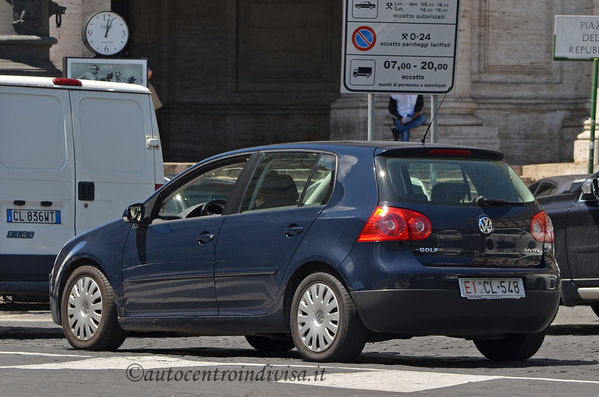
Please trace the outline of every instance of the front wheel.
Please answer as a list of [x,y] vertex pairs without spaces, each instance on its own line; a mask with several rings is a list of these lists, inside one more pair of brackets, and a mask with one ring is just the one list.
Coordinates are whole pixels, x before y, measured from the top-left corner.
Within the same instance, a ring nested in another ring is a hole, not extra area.
[[367,331],[359,318],[351,297],[346,289],[340,281],[329,273],[319,272],[310,275],[303,280],[296,289],[291,306],[290,316],[290,327],[293,340],[297,349],[303,358],[310,361],[352,361],[360,354],[364,347],[367,336]]
[[98,350],[115,350],[122,344],[126,337],[126,333],[121,329],[117,321],[117,314],[112,287],[104,275],[97,268],[90,266],[83,266],[76,269],[67,280],[61,301],[61,320],[64,333],[70,345],[77,349]]
[[590,306],[594,313],[598,316],[599,316],[599,303],[593,303],[595,304],[591,304]]
[[478,350],[487,358],[494,361],[523,361],[533,356],[539,350],[544,340],[545,332],[536,334],[511,334],[502,339],[496,340],[474,339],[474,343]]

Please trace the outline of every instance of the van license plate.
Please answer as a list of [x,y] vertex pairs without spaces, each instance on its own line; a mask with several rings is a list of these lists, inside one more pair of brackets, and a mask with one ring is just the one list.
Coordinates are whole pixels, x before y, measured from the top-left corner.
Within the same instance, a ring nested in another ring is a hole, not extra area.
[[470,299],[517,299],[526,297],[522,279],[515,279],[459,279],[459,283],[461,296]]
[[60,210],[44,210],[22,209],[7,209],[7,223],[23,223],[46,224],[61,224],[61,214]]

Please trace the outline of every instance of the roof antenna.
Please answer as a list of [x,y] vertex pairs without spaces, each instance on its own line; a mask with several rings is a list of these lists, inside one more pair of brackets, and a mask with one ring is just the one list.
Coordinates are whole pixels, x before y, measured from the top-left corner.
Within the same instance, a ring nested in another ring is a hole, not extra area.
[[421,143],[424,144],[425,142],[426,137],[433,123],[433,121],[436,117],[438,112],[442,105],[447,95],[447,93],[445,93],[440,103],[432,117],[428,127],[427,128],[427,129],[421,140]]

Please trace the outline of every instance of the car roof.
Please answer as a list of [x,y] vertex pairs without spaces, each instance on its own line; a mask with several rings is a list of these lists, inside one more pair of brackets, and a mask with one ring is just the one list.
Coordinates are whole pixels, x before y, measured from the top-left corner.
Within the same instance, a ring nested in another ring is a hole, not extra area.
[[[461,158],[469,158],[460,154],[460,151],[471,151],[471,158],[495,160],[503,160],[503,153],[493,150],[452,145],[434,144],[424,144],[416,142],[374,141],[352,140],[333,140],[331,141],[310,141],[281,143],[244,148],[217,154],[201,160],[190,167],[185,171],[194,169],[201,165],[214,160],[237,155],[257,152],[262,151],[297,150],[324,151],[335,152],[341,154],[348,148],[367,151],[375,155],[390,154],[408,157],[425,157],[426,153],[437,149],[441,151],[452,150],[458,151],[453,155],[456,159]],[[444,157],[441,153],[430,157]]]
[[226,153],[230,154],[253,151],[296,149],[343,151],[343,148],[363,148],[369,150],[376,150],[378,154],[393,150],[398,150],[404,152],[428,152],[435,149],[445,150],[470,151],[474,154],[485,157],[491,157],[495,159],[503,158],[503,154],[497,151],[472,147],[467,147],[454,145],[436,144],[424,144],[417,142],[374,141],[354,140],[334,140],[330,141],[311,141],[271,144],[240,149]]
[[0,75],[0,85],[5,86],[14,86],[40,88],[79,90],[108,91],[117,92],[151,94],[148,88],[138,84],[120,83],[116,82],[96,81],[92,80],[76,79],[81,82],[82,86],[58,85],[54,83],[55,77],[40,77],[22,76]]

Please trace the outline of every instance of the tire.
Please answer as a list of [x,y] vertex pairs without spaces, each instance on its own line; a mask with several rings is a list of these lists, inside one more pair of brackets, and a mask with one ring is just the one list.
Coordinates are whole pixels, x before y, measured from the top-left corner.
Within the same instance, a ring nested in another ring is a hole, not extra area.
[[591,304],[590,306],[594,313],[598,316],[599,316],[599,303],[593,303],[595,304]]
[[494,361],[523,361],[528,359],[534,355],[539,349],[544,341],[545,332],[536,334],[512,334],[503,339],[497,340],[474,339],[474,343],[478,350],[487,358]]
[[61,298],[61,320],[64,333],[70,345],[75,349],[98,350],[116,350],[125,340],[126,334],[118,324],[113,289],[104,275],[97,268],[90,266],[83,266],[78,268],[69,276]]
[[364,348],[368,332],[359,318],[351,297],[346,289],[340,281],[329,273],[320,272],[311,274],[300,283],[295,292],[289,314],[291,334],[296,347],[304,360],[311,361],[354,361]]
[[290,336],[279,336],[273,337],[263,336],[247,335],[245,337],[248,343],[254,348],[259,351],[276,353],[289,351],[295,347],[293,340]]

